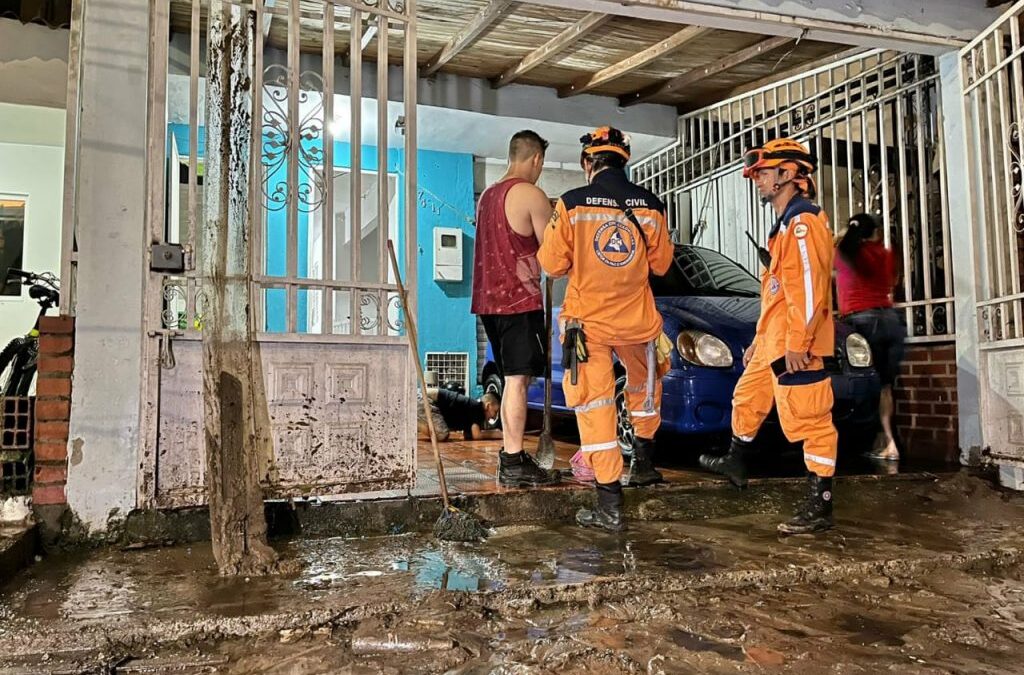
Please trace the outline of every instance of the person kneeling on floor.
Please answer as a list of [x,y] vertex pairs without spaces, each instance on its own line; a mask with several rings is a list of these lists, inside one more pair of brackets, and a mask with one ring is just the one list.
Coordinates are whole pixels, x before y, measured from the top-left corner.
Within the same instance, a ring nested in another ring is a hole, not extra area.
[[617,129],[602,127],[582,137],[581,165],[590,185],[565,193],[558,202],[537,256],[543,268],[551,276],[568,275],[568,285],[560,317],[566,403],[575,408],[584,460],[594,472],[597,491],[597,508],[580,510],[575,517],[579,525],[617,531],[624,529],[622,484],[623,462],[617,438],[614,357],[626,370],[626,401],[637,436],[626,483],[643,486],[663,480],[653,463],[655,433],[661,421],[662,378],[669,368],[663,347],[662,321],[649,284],[649,274],[664,275],[672,261],[673,247],[669,240],[664,205],[653,193],[630,182],[624,170],[630,155],[630,138]]
[[[503,433],[498,429],[501,401],[495,393],[487,392],[479,399],[474,399],[447,388],[434,388],[428,387],[427,394],[429,400],[437,441],[448,441],[452,431],[461,431],[465,440],[483,440],[500,439]],[[429,432],[422,404],[417,406],[418,433],[423,437],[428,437]]]

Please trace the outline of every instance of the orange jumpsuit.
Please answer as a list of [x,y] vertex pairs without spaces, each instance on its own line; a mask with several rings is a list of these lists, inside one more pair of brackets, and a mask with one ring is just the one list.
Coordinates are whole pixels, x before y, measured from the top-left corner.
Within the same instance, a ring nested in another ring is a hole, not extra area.
[[[568,274],[568,285],[560,317],[560,326],[575,320],[582,324],[590,359],[578,365],[578,381],[574,386],[567,371],[562,380],[567,404],[575,409],[584,457],[599,483],[607,484],[619,481],[623,467],[616,426],[614,355],[626,370],[626,400],[637,436],[652,439],[660,424],[661,380],[669,365],[657,366],[656,343],[663,326],[648,281],[649,273],[664,274],[673,260],[673,247],[669,239],[664,205],[654,194],[628,182],[623,170],[607,169],[596,175],[591,185],[568,192],[559,200],[537,257],[546,274],[560,276]],[[617,195],[624,197],[643,230],[643,236],[602,186],[610,184]]]
[[[733,399],[732,432],[741,440],[752,441],[775,402],[782,429],[790,442],[803,442],[805,463],[809,471],[822,477],[834,475],[837,450],[837,433],[832,423],[833,396],[829,374],[824,370],[822,358],[834,355],[831,272],[833,260],[833,240],[827,217],[821,208],[798,196],[789,205],[774,227],[768,245],[772,260],[770,268],[762,271],[762,306],[754,343],[754,355],[737,384]],[[784,360],[786,350],[810,354],[813,360],[807,370],[789,374],[776,375],[771,364],[778,359]]]

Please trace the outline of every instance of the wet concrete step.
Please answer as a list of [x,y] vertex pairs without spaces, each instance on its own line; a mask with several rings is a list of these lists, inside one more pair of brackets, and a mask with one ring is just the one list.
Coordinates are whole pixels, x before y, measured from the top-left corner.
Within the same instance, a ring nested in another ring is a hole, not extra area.
[[[294,537],[358,537],[430,532],[442,509],[439,497],[417,495],[392,499],[298,500],[293,503],[269,502],[265,509],[270,537],[280,539]],[[567,480],[564,484],[538,489],[506,489],[492,493],[454,495],[453,502],[458,508],[472,513],[496,526],[531,524],[572,523],[577,508],[592,505],[594,490],[592,486]],[[736,500],[737,493],[725,479],[707,474],[684,483],[666,483],[641,489],[625,489],[627,514],[631,517],[650,518],[661,500],[687,505],[675,516],[708,517],[722,512],[723,503],[731,513],[737,508],[757,509],[764,503],[757,499]],[[123,544],[136,546],[165,545],[206,541],[210,539],[208,509],[200,507],[174,510],[132,512],[123,529]],[[888,475],[860,475],[839,478],[838,483],[855,485],[898,484],[934,480],[945,473],[919,471]],[[779,489],[799,489],[806,480],[801,478],[754,478],[747,493],[756,497]]]
[[0,525],[0,587],[13,578],[18,572],[32,563],[37,552],[38,544],[38,537],[36,525],[25,526],[7,527]]

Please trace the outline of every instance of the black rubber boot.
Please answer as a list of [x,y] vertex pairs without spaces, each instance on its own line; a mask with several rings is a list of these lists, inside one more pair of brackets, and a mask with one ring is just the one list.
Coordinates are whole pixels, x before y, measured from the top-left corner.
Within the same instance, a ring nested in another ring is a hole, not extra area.
[[560,474],[556,471],[543,470],[535,461],[533,457],[524,451],[509,456],[502,449],[499,453],[498,484],[503,487],[534,487],[550,485],[560,482]]
[[664,481],[662,474],[654,468],[653,458],[655,450],[655,440],[645,439],[637,437],[634,443],[628,474],[627,485],[632,486],[644,486]]
[[596,484],[597,496],[595,509],[580,509],[576,515],[576,523],[583,527],[594,527],[616,532],[622,532],[626,527],[623,511],[623,505],[624,501],[621,482],[617,481],[609,484]]
[[706,455],[701,455],[699,459],[700,465],[707,470],[727,476],[734,485],[741,489],[747,487],[747,479],[746,460],[750,453],[752,443],[733,437],[728,453],[722,456]]
[[833,515],[832,478],[823,478],[811,473],[808,477],[808,492],[806,500],[791,520],[778,526],[778,531],[784,535],[806,534],[824,531],[833,527]]

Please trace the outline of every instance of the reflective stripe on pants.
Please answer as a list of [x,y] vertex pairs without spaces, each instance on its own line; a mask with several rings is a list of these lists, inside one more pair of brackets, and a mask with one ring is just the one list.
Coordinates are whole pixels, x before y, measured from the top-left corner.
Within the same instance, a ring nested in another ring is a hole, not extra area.
[[626,404],[629,410],[644,411],[644,415],[634,415],[632,421],[637,435],[644,438],[652,438],[660,425],[661,373],[656,373],[652,393],[648,396],[648,343],[615,347],[588,343],[589,357],[587,362],[579,364],[577,384],[573,386],[567,372],[562,382],[567,405],[575,409],[585,463],[594,470],[598,483],[611,483],[619,480],[623,467],[621,453],[617,441],[617,410],[615,405],[602,405],[605,401],[614,400],[615,386],[614,359],[616,355],[627,372]]
[[741,438],[754,438],[774,403],[785,436],[791,443],[802,442],[805,464],[809,471],[821,477],[834,476],[838,436],[832,421],[833,396],[830,378],[824,371],[821,359],[815,357],[807,371],[777,379],[768,363],[758,358],[756,354],[736,385],[733,398],[732,434]]

